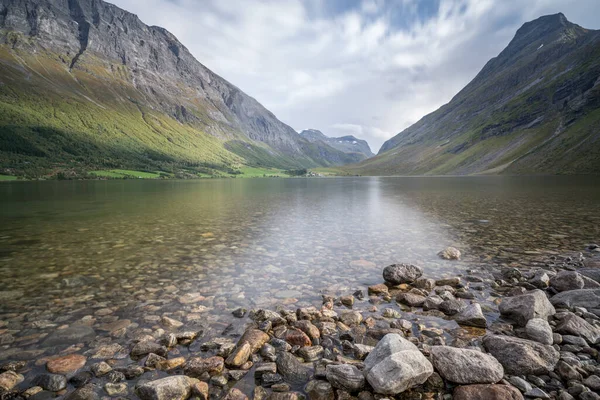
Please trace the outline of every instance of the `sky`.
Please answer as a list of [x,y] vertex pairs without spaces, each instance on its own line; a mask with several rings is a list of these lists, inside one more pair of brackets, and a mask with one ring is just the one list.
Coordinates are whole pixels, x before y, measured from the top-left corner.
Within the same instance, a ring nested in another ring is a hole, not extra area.
[[495,57],[509,42],[522,24],[543,15],[563,12],[570,21],[591,29],[600,29],[600,0],[230,0],[107,0],[135,14],[146,24],[162,26],[175,34],[200,62],[256,99],[283,121],[298,131],[309,128],[320,130],[328,136],[354,135],[367,141],[374,152],[387,140],[446,103],[474,77],[490,58]]

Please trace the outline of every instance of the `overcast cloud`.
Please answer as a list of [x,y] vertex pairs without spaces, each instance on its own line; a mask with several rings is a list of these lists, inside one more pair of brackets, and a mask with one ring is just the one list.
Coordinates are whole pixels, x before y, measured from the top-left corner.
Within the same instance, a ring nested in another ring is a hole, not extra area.
[[353,134],[368,141],[374,153],[388,139],[447,102],[474,77],[487,61],[503,49],[523,23],[543,15],[563,12],[570,21],[592,29],[600,29],[600,0],[271,0],[107,0],[141,17],[146,24],[163,26],[176,35],[200,62],[258,100],[281,120],[297,130],[308,128],[319,129],[329,136]]

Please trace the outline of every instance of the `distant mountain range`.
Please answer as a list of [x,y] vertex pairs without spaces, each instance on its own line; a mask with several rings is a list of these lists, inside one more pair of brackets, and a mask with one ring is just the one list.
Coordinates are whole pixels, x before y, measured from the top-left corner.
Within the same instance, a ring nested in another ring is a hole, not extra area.
[[313,129],[307,129],[300,132],[300,136],[311,142],[311,143],[322,142],[342,152],[350,154],[357,154],[357,162],[374,156],[367,142],[364,140],[359,139],[351,135],[340,137],[326,137],[321,131]]
[[349,172],[369,175],[424,174],[434,175],[487,173],[530,174],[577,174],[600,173],[600,31],[585,29],[568,21],[562,13],[541,17],[522,26],[508,46],[496,57],[490,60],[475,78],[446,105],[426,116],[385,143],[377,156],[346,168]]
[[0,0],[0,173],[25,173],[30,176],[46,176],[61,171],[77,172],[101,168],[134,168],[150,170],[184,170],[193,173],[235,168],[243,165],[276,167],[287,169],[337,165],[358,161],[356,156],[332,147],[321,141],[309,142],[252,98],[198,62],[174,36],[163,28],[145,25],[134,15],[102,0]]

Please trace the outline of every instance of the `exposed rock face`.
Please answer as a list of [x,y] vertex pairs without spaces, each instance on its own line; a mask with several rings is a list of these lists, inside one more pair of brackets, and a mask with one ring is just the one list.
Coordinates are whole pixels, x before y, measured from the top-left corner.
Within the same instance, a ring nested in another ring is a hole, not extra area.
[[[320,141],[312,143],[304,139],[289,126],[280,121],[253,98],[211,71],[195,59],[185,46],[172,34],[163,28],[145,25],[134,15],[102,0],[2,0],[0,4],[0,43],[9,54],[15,49],[42,57],[49,52],[53,55],[45,60],[58,70],[66,71],[60,79],[78,74],[93,83],[85,87],[73,80],[73,87],[58,89],[41,79],[29,85],[25,74],[20,84],[13,87],[21,93],[25,89],[30,96],[38,89],[42,97],[51,95],[70,98],[75,104],[92,113],[109,109],[130,119],[130,111],[155,116],[191,128],[195,134],[206,139],[198,141],[193,134],[184,139],[202,145],[212,141],[205,134],[218,139],[228,150],[220,153],[224,157],[238,155],[251,162],[263,159],[280,167],[307,167],[319,165],[337,165],[359,161],[356,153],[348,154]],[[161,134],[150,129],[164,145],[153,151],[162,152],[161,156],[177,158],[177,153],[170,151],[170,142]],[[12,73],[20,71],[15,57],[2,58],[3,66]],[[103,95],[89,89],[95,85],[101,88]],[[146,149],[148,142],[139,142],[139,146]],[[35,62],[28,65],[38,71]],[[213,160],[196,158],[196,162]],[[48,74],[47,70],[41,69],[41,75]],[[121,119],[115,118],[114,123],[119,124]],[[47,80],[55,78],[51,76],[43,76]],[[36,84],[44,85],[41,89]]]
[[[600,45],[600,31],[585,29],[568,21],[563,14],[544,16],[523,25],[509,44],[498,56],[491,59],[473,80],[448,103],[384,143],[377,157],[360,164],[350,171],[366,175],[389,174],[466,174],[484,171],[515,173],[599,172],[600,166],[597,162],[600,148],[580,149],[580,140],[599,140],[600,134],[592,128],[594,122],[585,119],[599,108],[597,93],[600,73],[600,61],[596,55]],[[561,138],[566,136],[575,138],[564,143]],[[531,140],[532,135],[540,135],[538,140]],[[595,133],[587,139],[590,131]]]
[[423,274],[422,268],[411,264],[394,264],[384,268],[383,277],[385,281],[395,285],[414,282],[417,279]]
[[504,370],[501,364],[492,356],[476,350],[462,349],[446,346],[433,346],[431,349],[431,360],[436,370],[443,378],[455,383],[462,384],[491,383],[495,383],[501,380],[504,375]]
[[326,137],[321,131],[313,129],[308,129],[300,132],[300,136],[312,143],[321,141],[332,147],[345,153],[353,154],[357,154],[357,162],[374,156],[367,142],[350,135],[341,137]]
[[545,319],[549,316],[554,315],[556,311],[544,292],[540,290],[534,290],[521,295],[503,298],[499,306],[500,313],[504,316],[513,320],[518,324],[524,326],[531,318],[540,318]]
[[553,347],[545,345],[532,341],[508,336],[486,335],[483,340],[484,347],[502,364],[506,373],[515,375],[544,374],[553,370],[559,359],[559,353]]

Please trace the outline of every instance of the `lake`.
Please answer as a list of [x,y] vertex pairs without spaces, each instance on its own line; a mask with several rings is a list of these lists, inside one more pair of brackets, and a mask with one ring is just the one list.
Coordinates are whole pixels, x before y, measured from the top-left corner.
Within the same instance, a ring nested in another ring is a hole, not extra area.
[[[136,180],[19,182],[0,184],[0,346],[0,360],[35,358],[53,354],[61,348],[44,340],[55,329],[76,323],[91,326],[98,336],[92,346],[111,340],[125,342],[141,332],[150,333],[164,315],[184,323],[183,329],[203,330],[205,338],[226,334],[233,337],[241,333],[247,320],[238,320],[230,313],[237,308],[321,306],[321,294],[348,295],[382,281],[381,271],[387,265],[402,261],[422,265],[426,276],[436,278],[488,271],[503,264],[525,269],[540,264],[553,255],[579,251],[589,243],[600,242],[600,186],[592,177],[480,177],[376,178],[242,179],[179,181]],[[447,246],[457,247],[463,254],[461,261],[443,261],[436,254]],[[494,296],[484,289],[476,300],[484,304],[494,304]],[[431,324],[444,326],[443,321],[410,315]],[[495,318],[492,306],[484,310],[491,320]],[[365,309],[372,306],[365,300],[356,305]]]

